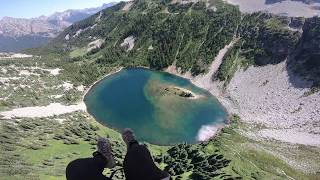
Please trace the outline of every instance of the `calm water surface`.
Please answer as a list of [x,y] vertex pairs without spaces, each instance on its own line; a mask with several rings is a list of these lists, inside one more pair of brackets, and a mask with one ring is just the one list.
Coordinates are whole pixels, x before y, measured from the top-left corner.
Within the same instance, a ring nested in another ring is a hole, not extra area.
[[[195,143],[198,139],[200,129],[207,125],[223,124],[228,114],[215,98],[206,91],[195,86],[188,80],[171,74],[139,68],[133,68],[131,69],[124,69],[119,72],[107,77],[94,86],[85,97],[85,102],[87,106],[89,113],[94,116],[96,120],[107,126],[121,131],[123,129],[128,127],[134,130],[138,139],[144,141],[155,144],[165,145],[174,144],[182,142]],[[192,91],[202,97],[198,99],[185,98],[180,96],[163,94],[159,89],[170,86],[175,86],[184,88]]]

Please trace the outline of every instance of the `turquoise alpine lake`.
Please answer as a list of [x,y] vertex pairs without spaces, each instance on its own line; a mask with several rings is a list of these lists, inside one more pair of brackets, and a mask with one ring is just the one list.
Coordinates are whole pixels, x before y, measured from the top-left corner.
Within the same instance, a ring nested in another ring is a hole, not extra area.
[[85,102],[88,112],[98,121],[108,127],[121,131],[125,128],[131,128],[135,133],[138,140],[160,145],[170,145],[184,142],[191,143],[195,143],[201,140],[201,136],[208,134],[211,128],[225,123],[227,114],[224,108],[215,97],[205,90],[197,87],[188,80],[168,73],[150,70],[142,68],[127,68],[108,76],[94,85],[85,96]]

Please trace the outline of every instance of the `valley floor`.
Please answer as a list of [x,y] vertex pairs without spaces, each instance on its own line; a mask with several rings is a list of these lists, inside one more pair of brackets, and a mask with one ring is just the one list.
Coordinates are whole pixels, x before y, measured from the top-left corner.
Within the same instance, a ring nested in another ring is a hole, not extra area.
[[[288,82],[286,71],[283,71],[283,64],[262,68],[251,67],[245,71],[240,70],[224,91],[220,82],[212,82],[211,78],[221,63],[224,54],[233,43],[222,50],[214,62],[208,74],[192,78],[186,75],[195,84],[210,91],[232,113],[238,114],[241,118],[234,122],[213,140],[203,144],[191,145],[208,155],[218,153],[230,160],[230,165],[222,169],[223,173],[230,174],[235,177],[240,176],[246,179],[260,178],[265,179],[318,179],[320,150],[317,138],[319,134],[319,123],[306,118],[301,119],[301,126],[297,126],[297,121],[291,118],[296,116],[287,112],[295,109],[295,105],[303,106],[296,113],[300,118],[318,108],[319,102],[311,100],[319,98],[319,93],[300,98],[306,90],[294,88]],[[87,113],[81,104],[83,96],[89,88],[81,84],[71,83],[65,75],[63,69],[57,73],[56,67],[52,67],[42,64],[42,60],[32,59],[22,60],[6,60],[0,62],[0,115],[0,143],[0,169],[1,179],[64,179],[64,171],[68,162],[77,158],[90,156],[95,148],[96,135],[110,137],[118,159],[121,163],[125,151],[125,147],[121,140],[119,133],[99,124]],[[171,147],[149,146],[153,155],[161,156]],[[257,75],[269,72],[273,69],[278,68],[278,74],[273,76],[267,74],[265,79]],[[278,89],[284,89],[280,92],[283,97],[282,101],[277,103],[278,96],[270,92]],[[182,179],[188,179],[192,172],[188,171],[178,176]],[[290,93],[296,93],[295,99],[289,101]],[[269,98],[274,102],[265,103],[264,98]],[[304,105],[310,102],[314,107],[309,108]],[[281,87],[275,86],[277,81],[282,82]],[[287,105],[288,109],[273,105]],[[159,163],[160,167],[165,167],[166,163]],[[267,105],[268,111],[263,108],[263,104]],[[251,81],[244,81],[249,75]],[[313,117],[317,119],[319,114],[315,113]],[[277,120],[280,115],[287,116]],[[299,136],[300,141],[293,137]],[[246,92],[251,87],[252,91]],[[122,179],[120,174],[117,179]],[[177,71],[170,71],[177,74]],[[264,86],[257,86],[264,83]],[[255,117],[260,117],[256,121]]]

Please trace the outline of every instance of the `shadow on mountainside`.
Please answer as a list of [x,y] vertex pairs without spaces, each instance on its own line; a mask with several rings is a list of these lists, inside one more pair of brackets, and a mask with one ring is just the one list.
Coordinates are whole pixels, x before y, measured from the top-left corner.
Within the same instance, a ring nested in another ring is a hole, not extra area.
[[295,87],[300,88],[308,88],[313,87],[317,88],[320,87],[320,28],[320,17],[314,17],[306,20],[303,27],[303,33],[295,49],[291,55],[287,62],[287,68],[289,75],[290,81]]
[[286,69],[288,73],[289,79],[289,81],[293,87],[298,88],[311,88],[314,84],[312,79],[306,77],[312,76],[307,71],[305,67],[305,63],[300,59],[300,60],[293,57],[289,57],[286,62]]

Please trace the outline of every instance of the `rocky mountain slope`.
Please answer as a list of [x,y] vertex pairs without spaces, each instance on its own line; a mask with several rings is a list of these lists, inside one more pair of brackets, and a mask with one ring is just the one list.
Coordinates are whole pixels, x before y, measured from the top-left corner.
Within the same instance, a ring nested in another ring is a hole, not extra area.
[[228,2],[235,5],[238,5],[240,9],[243,13],[249,13],[262,11],[270,13],[277,14],[282,16],[297,17],[308,17],[319,16],[320,14],[320,5],[318,0],[248,0],[244,1],[240,0],[225,0]]
[[[320,3],[320,1],[318,0],[291,0],[294,1],[298,1],[308,4]],[[268,4],[272,4],[282,2],[286,0],[266,0],[266,2],[264,3]]]
[[[234,56],[240,56],[242,61],[239,65],[246,66],[254,65],[261,66],[283,62],[286,58],[295,59],[303,68],[299,68],[296,72],[306,72],[305,68],[314,68],[312,72],[317,73],[317,58],[311,58],[317,55],[318,22],[320,18],[294,18],[277,16],[260,12],[242,15],[236,7],[219,1],[214,1],[210,3],[199,2],[193,3],[179,2],[163,4],[153,1],[136,1],[127,3],[120,3],[68,28],[63,32],[47,46],[42,48],[42,52],[61,52],[66,56],[78,60],[89,60],[93,63],[104,65],[142,65],[157,69],[163,69],[173,64],[183,73],[190,71],[194,76],[206,72],[217,53],[235,38],[240,39],[226,55],[226,60],[222,64],[216,78],[224,81],[232,76]],[[317,77],[313,75],[305,78],[316,81]],[[303,62],[304,53],[308,55]],[[317,82],[313,81],[315,87]]]
[[0,51],[17,51],[22,49],[36,47],[42,45],[46,43],[51,39],[55,37],[62,31],[73,23],[79,21],[88,17],[96,13],[101,10],[110,7],[115,3],[109,3],[97,8],[91,8],[80,10],[69,10],[62,12],[58,12],[53,14],[49,16],[42,16],[35,18],[28,19],[20,18],[5,17],[0,20]]

